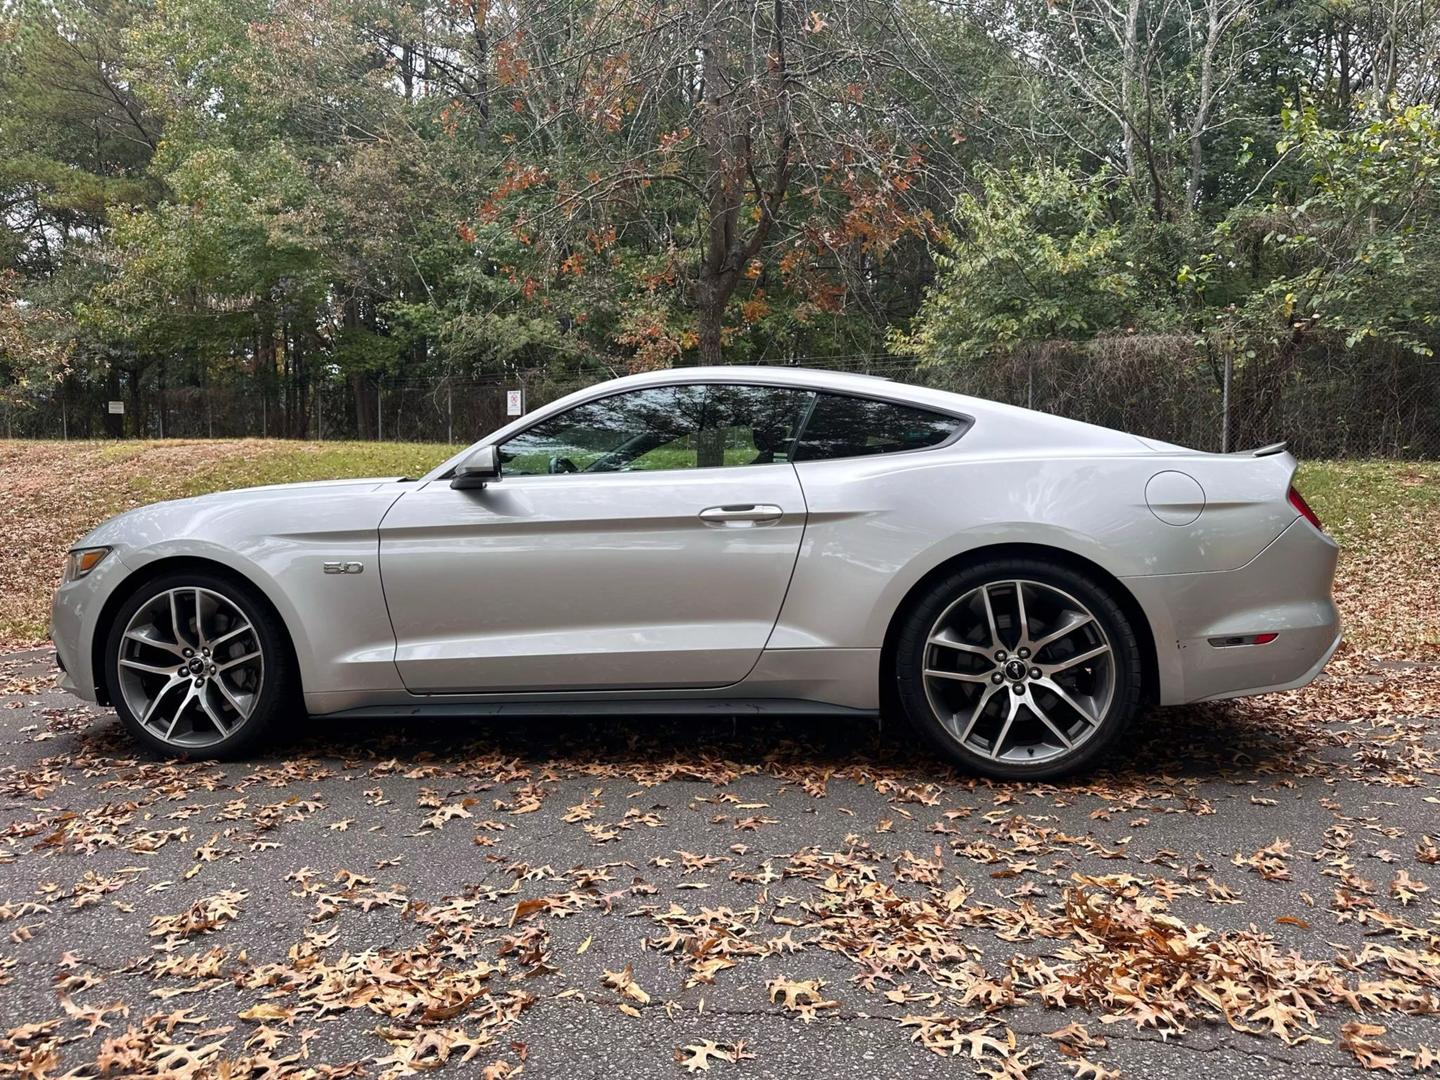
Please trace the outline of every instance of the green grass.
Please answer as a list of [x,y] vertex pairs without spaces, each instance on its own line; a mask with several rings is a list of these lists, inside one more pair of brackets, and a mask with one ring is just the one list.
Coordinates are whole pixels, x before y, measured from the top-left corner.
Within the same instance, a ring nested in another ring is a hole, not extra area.
[[1295,483],[1331,535],[1344,547],[1361,550],[1390,537],[1401,521],[1416,518],[1434,521],[1440,514],[1440,462],[1413,462],[1377,460],[1354,461],[1319,461],[1302,463]]
[[421,476],[454,454],[458,447],[441,444],[382,442],[292,443],[271,441],[256,453],[199,459],[191,470],[173,477],[151,477],[137,481],[137,494],[149,494],[155,499],[183,497],[236,488],[317,480],[393,476]]

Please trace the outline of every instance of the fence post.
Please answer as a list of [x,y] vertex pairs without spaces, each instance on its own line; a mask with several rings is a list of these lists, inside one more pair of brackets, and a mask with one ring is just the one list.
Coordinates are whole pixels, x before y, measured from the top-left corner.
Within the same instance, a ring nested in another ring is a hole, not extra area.
[[447,441],[450,445],[454,445],[453,432],[453,386],[447,376]]
[[383,378],[377,376],[377,442],[383,441]]
[[1221,453],[1228,453],[1230,448],[1230,406],[1233,365],[1233,350],[1226,350],[1222,392],[1222,442]]

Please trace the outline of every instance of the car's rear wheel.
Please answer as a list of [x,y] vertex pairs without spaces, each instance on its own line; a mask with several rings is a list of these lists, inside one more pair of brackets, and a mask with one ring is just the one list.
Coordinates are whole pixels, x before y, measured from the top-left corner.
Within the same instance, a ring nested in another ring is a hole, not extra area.
[[230,757],[251,749],[264,735],[279,711],[292,704],[293,671],[288,642],[279,620],[252,589],[224,576],[203,572],[182,572],[159,577],[142,585],[120,608],[108,634],[105,673],[110,697],[124,724],[138,740],[159,753],[200,757]]
[[1110,748],[1138,707],[1143,672],[1138,640],[1128,618],[1110,593],[1090,577],[1058,563],[1034,559],[1002,559],[964,568],[942,578],[907,612],[895,649],[897,693],[910,721],[936,748],[965,769],[1004,779],[1045,779],[1085,767]]

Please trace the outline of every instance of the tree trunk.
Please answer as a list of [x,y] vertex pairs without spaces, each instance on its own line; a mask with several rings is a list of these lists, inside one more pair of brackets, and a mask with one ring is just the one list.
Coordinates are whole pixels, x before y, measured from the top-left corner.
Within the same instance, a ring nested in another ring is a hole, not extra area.
[[705,364],[723,363],[722,331],[725,306],[733,289],[731,264],[736,255],[739,212],[743,196],[741,177],[743,146],[735,130],[734,100],[727,81],[717,33],[702,43],[702,69],[703,95],[700,133],[707,169],[705,184],[708,220],[704,247],[699,262],[695,291],[700,361]]
[[706,365],[724,364],[723,327],[726,307],[738,280],[738,274],[722,270],[718,273],[711,272],[709,266],[702,266],[696,290],[698,348],[700,363]]
[[1349,110],[1351,98],[1350,37],[1350,26],[1348,21],[1342,21],[1339,48],[1339,104],[1342,109]]
[[1214,63],[1222,28],[1219,9],[1219,0],[1207,0],[1207,35],[1201,58],[1199,93],[1191,126],[1189,174],[1186,191],[1186,212],[1193,213],[1198,209],[1203,172],[1203,151],[1202,140],[1208,121],[1214,82]]
[[128,389],[130,401],[127,411],[130,416],[130,430],[135,438],[143,437],[142,420],[141,412],[142,408],[142,399],[141,392],[142,376],[145,365],[137,365],[128,370]]
[[262,434],[268,436],[270,432],[269,415],[274,393],[276,350],[275,328],[272,314],[266,310],[261,316],[256,337],[256,358],[255,375],[261,398],[262,422]]
[[305,361],[307,350],[307,339],[311,332],[308,322],[296,331],[294,362],[292,367],[293,379],[293,407],[291,414],[290,437],[302,439],[308,437],[309,416],[310,412],[307,393],[308,385]]
[[375,411],[375,405],[371,393],[370,383],[362,373],[352,373],[350,379],[355,407],[356,425],[356,438],[363,440],[373,439]]
[[[723,331],[725,309],[747,264],[759,253],[774,224],[774,210],[787,193],[790,174],[791,133],[788,108],[780,109],[786,122],[773,150],[775,155],[766,187],[759,181],[760,162],[753,146],[747,120],[738,114],[719,38],[713,31],[702,42],[701,87],[702,113],[699,130],[707,171],[704,183],[708,221],[694,289],[700,362],[707,364],[724,364]],[[789,87],[784,44],[783,6],[777,1],[774,6],[772,69],[778,84],[777,97],[784,104]],[[755,203],[755,223],[747,236],[743,230],[743,212],[748,180]],[[713,23],[718,8],[706,15]]]
[[472,35],[473,74],[474,88],[470,95],[470,99],[482,119],[481,132],[488,131],[490,115],[488,73],[490,64],[488,35],[481,10],[477,9],[476,20]]
[[1126,172],[1138,202],[1140,197],[1140,174],[1137,161],[1135,124],[1137,111],[1134,87],[1137,68],[1139,64],[1138,29],[1140,12],[1143,0],[1129,0],[1125,18],[1122,45],[1121,95],[1122,129],[1122,144]]

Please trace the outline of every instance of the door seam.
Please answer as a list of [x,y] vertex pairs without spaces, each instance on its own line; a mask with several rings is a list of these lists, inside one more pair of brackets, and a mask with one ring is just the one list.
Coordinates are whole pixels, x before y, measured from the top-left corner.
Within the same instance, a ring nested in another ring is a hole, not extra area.
[[385,608],[386,616],[392,632],[392,642],[391,663],[398,686],[408,692],[403,676],[398,667],[398,632],[395,627],[389,604],[388,593],[385,582],[385,556],[383,542],[383,525],[389,514],[405,495],[423,490],[429,486],[429,481],[409,491],[400,491],[396,497],[386,508],[376,526],[376,561],[382,599]]
[[740,681],[743,682],[755,670],[773,638],[783,613],[789,590],[792,586],[804,548],[809,524],[809,507],[798,471],[793,462],[787,463],[795,476],[796,486],[802,500],[803,518],[801,533],[785,588],[775,619],[755,663]]

